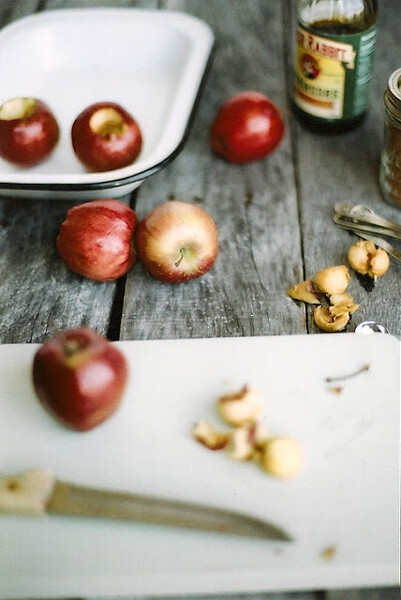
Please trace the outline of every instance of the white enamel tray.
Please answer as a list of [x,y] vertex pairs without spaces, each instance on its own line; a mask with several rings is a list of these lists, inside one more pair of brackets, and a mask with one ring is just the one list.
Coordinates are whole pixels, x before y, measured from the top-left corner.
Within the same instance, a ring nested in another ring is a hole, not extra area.
[[[13,97],[24,96],[39,97],[51,107],[61,127],[61,137],[57,149],[44,163],[28,169],[16,168],[0,158],[0,195],[46,198],[86,199],[111,196],[118,197],[129,193],[147,177],[171,161],[181,148],[188,130],[214,41],[212,30],[202,21],[184,13],[129,8],[83,8],[55,10],[23,18],[0,31],[0,104]],[[105,173],[87,173],[75,157],[70,140],[70,129],[75,118],[87,105],[104,100],[114,101],[121,104],[136,118],[143,132],[144,146],[137,160],[131,166]]]
[[[386,335],[329,335],[134,342],[118,343],[130,363],[130,381],[122,406],[114,416],[97,429],[83,434],[61,428],[39,405],[31,389],[30,368],[36,345],[0,345],[0,471],[6,475],[32,467],[46,467],[67,481],[195,501],[239,510],[270,520],[289,531],[296,541],[283,544],[148,525],[63,517],[23,518],[0,515],[0,598],[68,597],[177,594],[316,589],[395,585],[399,582],[399,446],[400,346],[398,340]],[[291,481],[273,480],[254,464],[232,461],[225,453],[211,452],[191,438],[192,424],[203,417],[221,426],[213,407],[217,396],[247,382],[261,389],[266,401],[263,419],[271,432],[291,435],[300,440],[305,452],[305,468]],[[324,378],[351,374],[367,364],[370,370],[329,385]],[[343,386],[340,394],[328,389],[335,384]],[[333,549],[330,561],[324,552]]]

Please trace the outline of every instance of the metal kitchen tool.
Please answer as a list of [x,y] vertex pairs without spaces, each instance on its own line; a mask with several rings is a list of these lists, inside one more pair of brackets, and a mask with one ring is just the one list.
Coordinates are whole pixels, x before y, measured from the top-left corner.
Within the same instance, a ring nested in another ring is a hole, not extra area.
[[27,515],[60,514],[74,516],[83,516],[107,518],[158,524],[230,534],[280,541],[291,541],[290,536],[282,529],[266,521],[236,512],[182,501],[171,500],[76,485],[57,480],[55,476],[44,469],[33,469],[18,476],[0,478],[0,512]]
[[382,217],[366,206],[360,205],[353,205],[338,203],[334,207],[334,213],[338,224],[342,223],[357,226],[373,233],[401,239],[401,224],[389,220]]
[[[356,226],[350,223],[345,223],[335,219],[335,214],[333,217],[334,222],[340,227],[347,230],[351,231],[360,237],[366,240],[372,241],[376,246],[380,247],[386,251],[390,255],[397,260],[401,261],[401,250],[396,248],[384,239],[373,234],[366,230],[366,228],[364,227],[360,229]],[[385,230],[381,229],[381,233]],[[397,237],[396,235],[391,237]],[[401,236],[398,238],[401,239]]]
[[363,223],[358,221],[356,222],[351,219],[344,217],[338,213],[334,213],[332,218],[335,224],[345,229],[347,229],[359,235],[359,231],[360,232],[367,234],[384,236],[389,237],[396,239],[401,240],[401,233],[396,232],[395,230],[376,225]]

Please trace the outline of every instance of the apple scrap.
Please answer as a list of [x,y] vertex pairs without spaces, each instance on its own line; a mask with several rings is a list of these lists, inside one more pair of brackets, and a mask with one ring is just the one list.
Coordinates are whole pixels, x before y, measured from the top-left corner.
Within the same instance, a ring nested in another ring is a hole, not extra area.
[[[287,291],[287,295],[296,300],[302,301],[309,304],[318,305],[314,310],[314,320],[318,327],[327,332],[333,332],[345,330],[351,316],[360,306],[354,303],[353,299],[346,291],[350,278],[348,269],[344,264],[327,268],[320,271],[313,277],[293,286]],[[348,262],[352,269],[361,275],[365,275],[375,280],[385,274],[389,267],[390,263],[389,257],[386,251],[376,246],[372,241],[360,239],[349,248],[347,255]]]
[[367,275],[374,279],[382,276],[388,270],[390,263],[389,257],[386,251],[381,248],[375,246],[373,242],[369,240],[365,240],[361,239],[350,247],[347,256],[350,265],[358,274]]
[[321,552],[321,558],[327,561],[330,561],[334,559],[336,552],[336,547],[334,546],[327,546],[329,547],[323,549]]
[[[296,300],[318,305],[314,310],[314,320],[318,327],[327,332],[335,332],[344,330],[350,319],[350,317],[360,306],[354,303],[353,299],[349,294],[345,293],[350,279],[348,268],[344,265],[340,265],[326,268],[320,271],[312,278],[310,278],[294,286],[287,291],[287,295]],[[327,302],[327,306],[322,305]]]
[[298,441],[288,435],[271,435],[260,420],[264,410],[262,396],[258,390],[245,385],[239,391],[220,396],[217,400],[217,411],[226,424],[233,428],[228,431],[221,431],[217,429],[208,421],[202,420],[195,424],[193,431],[193,435],[196,440],[211,450],[225,450],[232,459],[242,461],[253,461],[258,463],[265,472],[277,478],[288,479],[296,475],[299,471],[303,463],[303,451]]

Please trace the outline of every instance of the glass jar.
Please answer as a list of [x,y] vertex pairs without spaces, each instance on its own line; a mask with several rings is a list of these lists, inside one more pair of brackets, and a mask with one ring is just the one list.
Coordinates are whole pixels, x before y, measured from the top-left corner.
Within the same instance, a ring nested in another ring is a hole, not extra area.
[[388,86],[385,92],[383,101],[384,111],[384,142],[381,155],[380,178],[380,187],[385,200],[389,203],[401,208],[401,68],[393,72],[390,77],[388,82]]
[[292,104],[294,113],[305,126],[318,133],[340,133],[358,126],[363,120],[368,109],[376,38],[377,0],[297,0],[297,33]]

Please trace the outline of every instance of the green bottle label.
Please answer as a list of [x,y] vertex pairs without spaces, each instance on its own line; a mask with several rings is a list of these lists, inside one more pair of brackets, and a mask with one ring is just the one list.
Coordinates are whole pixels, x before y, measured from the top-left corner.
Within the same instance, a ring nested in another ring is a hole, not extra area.
[[370,91],[370,84],[373,72],[373,62],[376,37],[376,25],[360,33],[336,35],[318,35],[309,28],[299,25],[297,29],[297,42],[295,68],[294,101],[300,109],[311,115],[329,120],[343,120],[359,116],[368,108]]

